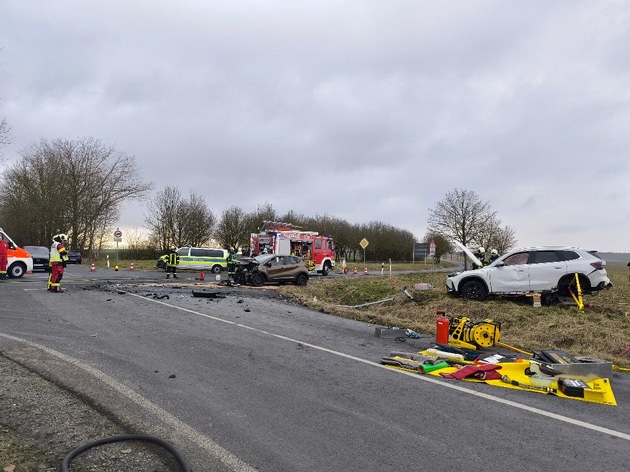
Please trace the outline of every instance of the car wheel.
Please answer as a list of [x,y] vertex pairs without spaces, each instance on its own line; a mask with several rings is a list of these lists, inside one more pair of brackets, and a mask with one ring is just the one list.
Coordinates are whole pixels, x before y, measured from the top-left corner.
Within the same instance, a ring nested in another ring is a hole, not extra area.
[[301,286],[306,286],[308,281],[308,276],[305,274],[301,274],[297,276],[296,281],[296,285]]
[[486,288],[483,283],[477,280],[470,280],[472,281],[465,282],[461,290],[461,296],[467,299],[481,301],[485,300],[487,298],[488,292]]
[[23,276],[26,272],[26,266],[22,263],[13,263],[9,268],[7,272],[8,276],[12,278],[19,278]]
[[251,276],[251,284],[256,287],[261,286],[265,283],[266,280],[264,274],[257,272]]
[[[577,296],[578,292],[577,285],[575,279],[575,275],[573,274],[570,276],[566,276],[558,282],[558,291],[559,295],[567,297],[571,297],[571,292]],[[579,279],[580,287],[583,294],[591,292],[591,288],[589,279],[583,275],[578,275]]]
[[212,273],[217,274],[221,272],[221,266],[217,264],[218,265],[214,265],[211,270]]
[[323,276],[327,276],[329,274],[331,267],[329,262],[328,261],[324,263],[321,273]]

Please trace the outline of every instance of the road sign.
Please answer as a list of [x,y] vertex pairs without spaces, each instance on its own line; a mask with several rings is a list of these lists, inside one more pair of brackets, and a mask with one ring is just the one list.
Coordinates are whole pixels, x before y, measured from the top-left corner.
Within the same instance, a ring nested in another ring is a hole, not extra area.
[[429,255],[431,256],[435,256],[436,249],[436,245],[434,241],[432,239],[429,246]]
[[122,232],[120,230],[116,230],[114,233],[114,237],[117,238],[121,238],[122,236]]
[[361,247],[364,249],[368,246],[369,242],[368,243],[367,239],[363,238],[360,242]]

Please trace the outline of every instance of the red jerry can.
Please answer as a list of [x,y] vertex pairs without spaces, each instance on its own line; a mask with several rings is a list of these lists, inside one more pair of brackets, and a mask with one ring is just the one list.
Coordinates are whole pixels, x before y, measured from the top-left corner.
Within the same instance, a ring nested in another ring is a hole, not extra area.
[[437,313],[439,316],[436,321],[436,343],[441,344],[448,344],[449,338],[449,333],[450,323],[449,319],[445,316],[445,312],[441,310],[438,310]]

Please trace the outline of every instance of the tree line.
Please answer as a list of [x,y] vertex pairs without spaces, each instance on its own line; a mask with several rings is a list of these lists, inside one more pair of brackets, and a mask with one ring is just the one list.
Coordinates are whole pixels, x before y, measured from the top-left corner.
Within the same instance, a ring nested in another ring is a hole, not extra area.
[[[338,259],[344,258],[349,262],[362,261],[364,252],[368,261],[406,261],[412,258],[413,244],[418,241],[411,232],[378,221],[356,224],[327,214],[310,216],[291,211],[281,214],[268,202],[250,212],[234,205],[217,215],[208,206],[203,197],[193,192],[185,197],[177,186],[168,186],[159,190],[151,197],[152,184],[143,182],[134,158],[93,138],[73,139],[41,140],[20,152],[21,159],[4,170],[0,177],[0,224],[22,244],[48,246],[54,234],[67,232],[72,247],[92,254],[106,245],[118,220],[122,204],[130,200],[147,200],[145,224],[149,239],[133,238],[134,247],[154,248],[166,252],[170,247],[216,245],[248,251],[251,233],[257,233],[264,221],[281,221],[334,237]],[[454,189],[429,212],[428,231],[423,240],[436,242],[436,257],[452,251],[451,240],[456,239],[465,244],[483,245],[504,251],[515,243],[514,232],[510,227],[503,227],[495,212],[472,191]],[[364,237],[370,242],[364,251],[359,244]]]

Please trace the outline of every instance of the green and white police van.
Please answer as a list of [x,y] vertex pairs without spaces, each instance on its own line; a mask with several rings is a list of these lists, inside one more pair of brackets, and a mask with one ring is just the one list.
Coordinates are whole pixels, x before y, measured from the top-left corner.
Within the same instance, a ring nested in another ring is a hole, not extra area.
[[[179,263],[177,267],[178,270],[190,270],[205,271],[215,273],[219,273],[223,270],[227,270],[227,259],[229,252],[224,249],[189,247],[183,247],[176,250],[179,256]],[[163,255],[158,260],[157,267],[161,269],[165,269],[167,255]]]

